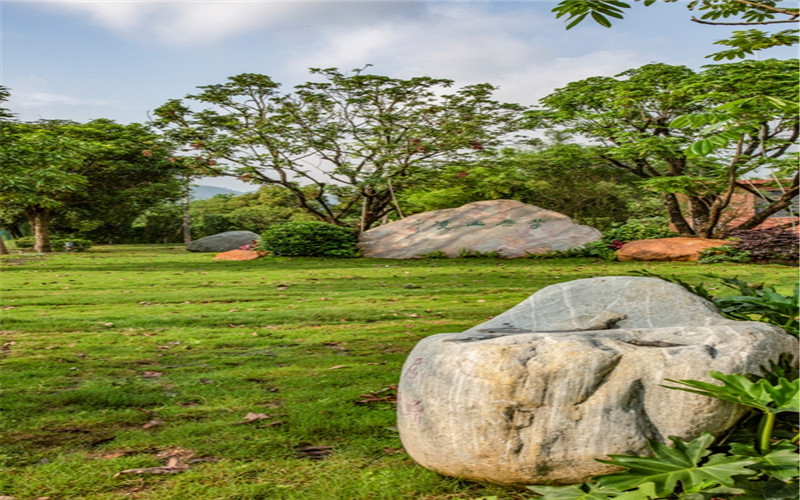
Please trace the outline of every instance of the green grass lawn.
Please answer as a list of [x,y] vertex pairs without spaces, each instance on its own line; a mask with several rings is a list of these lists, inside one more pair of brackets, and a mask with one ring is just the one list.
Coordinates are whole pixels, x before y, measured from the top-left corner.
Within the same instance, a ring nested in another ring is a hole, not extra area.
[[403,451],[396,431],[392,395],[404,358],[419,339],[437,333],[461,331],[507,309],[546,285],[588,277],[629,274],[639,268],[700,284],[707,272],[775,285],[787,293],[798,277],[790,266],[726,264],[704,266],[693,263],[624,263],[579,259],[437,259],[402,261],[363,259],[268,258],[247,262],[212,261],[213,254],[193,254],[171,246],[98,246],[85,253],[1,256],[2,318],[0,338],[0,496],[60,499],[428,499],[527,498],[524,493],[442,477],[415,464]]

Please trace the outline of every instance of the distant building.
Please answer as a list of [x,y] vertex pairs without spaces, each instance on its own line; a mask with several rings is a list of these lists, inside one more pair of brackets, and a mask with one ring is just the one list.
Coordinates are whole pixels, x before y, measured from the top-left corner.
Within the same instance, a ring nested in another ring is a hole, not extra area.
[[[728,206],[723,212],[720,224],[729,230],[737,227],[765,208],[771,203],[767,200],[776,200],[783,192],[780,185],[790,185],[792,181],[781,181],[781,184],[773,180],[757,180],[749,179],[738,182],[748,188],[737,187]],[[776,227],[781,227],[800,233],[800,215],[799,197],[795,197],[788,207],[769,216],[765,221],[758,225],[755,229],[764,229]],[[679,194],[678,199],[685,203],[685,198]],[[676,230],[672,223],[669,229]],[[691,218],[687,216],[687,221],[691,223]]]
[[[768,199],[773,201],[783,193],[780,185],[775,180],[744,180],[739,183],[747,186],[751,189],[738,188],[734,193],[730,204],[724,213],[723,221],[726,228],[734,228],[740,225],[754,215],[758,213],[769,205]],[[786,208],[773,214],[756,228],[763,229],[775,227],[783,227],[797,231],[800,227],[800,201],[799,197],[795,197],[790,205]],[[790,185],[791,181],[781,181],[782,185]]]

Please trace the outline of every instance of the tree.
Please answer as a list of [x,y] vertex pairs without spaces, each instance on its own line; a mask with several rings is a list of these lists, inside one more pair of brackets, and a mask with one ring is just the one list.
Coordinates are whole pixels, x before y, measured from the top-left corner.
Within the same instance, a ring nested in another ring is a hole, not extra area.
[[[692,16],[691,21],[705,25],[740,26],[797,24],[799,15],[796,3],[782,0],[692,0],[686,5],[689,10],[702,12],[699,18]],[[717,41],[714,44],[732,47],[708,56],[715,60],[743,58],[760,50],[778,46],[789,46],[799,43],[797,28],[772,33],[756,29],[734,31],[730,38]],[[567,29],[571,29],[589,17],[602,26],[611,28],[611,18],[624,19],[624,9],[630,9],[631,5],[619,0],[561,0],[553,10],[558,18],[565,17],[568,22]],[[657,0],[633,0],[647,6],[653,5]],[[676,0],[663,0],[668,3]]]
[[[796,102],[797,89],[796,72],[797,61],[766,60],[709,66],[699,74],[685,67],[653,64],[627,71],[615,77],[596,77],[569,84],[541,100],[542,107],[530,113],[531,125],[538,128],[552,127],[596,143],[597,159],[641,178],[645,186],[660,192],[671,222],[682,235],[707,237],[724,233],[720,215],[729,204],[734,189],[744,185],[740,180],[757,169],[779,172],[795,179],[782,200],[773,200],[766,210],[774,212],[787,205],[798,194],[796,156],[790,149],[798,136],[798,116],[791,103]],[[705,117],[715,122],[710,130],[688,127],[679,120],[673,127],[673,121],[684,115]],[[732,102],[739,102],[739,108],[724,110]],[[770,105],[773,101],[787,103],[783,108]],[[714,136],[724,128],[727,138]]]
[[362,231],[392,211],[398,211],[397,194],[410,184],[417,173],[474,156],[477,152],[500,145],[507,134],[519,128],[520,106],[500,103],[491,99],[494,88],[487,84],[466,86],[452,93],[444,93],[453,81],[426,77],[400,79],[362,73],[360,69],[346,75],[335,69],[312,69],[311,73],[324,80],[297,85],[292,93],[283,94],[278,91],[279,85],[263,74],[243,74],[229,78],[227,83],[200,87],[201,92],[185,98],[206,109],[196,111],[180,100],[171,100],[156,110],[157,123],[172,139],[192,147],[221,173],[268,185],[280,186],[290,192],[298,206],[322,221],[345,226],[355,216]]
[[615,168],[598,159],[593,147],[576,144],[554,143],[537,149],[521,150],[509,149],[467,165],[455,165],[427,176],[424,181],[406,191],[401,199],[404,208],[414,212],[442,209],[487,199],[513,199],[565,214],[579,222],[602,229],[614,222],[622,222],[632,217],[644,217],[662,214],[657,199],[651,200],[656,196],[634,185],[636,177],[626,171]]
[[[6,86],[0,86],[0,103],[3,103],[8,100],[10,93]],[[12,113],[7,109],[1,106],[0,107],[0,122],[4,121],[7,119],[12,118]],[[9,252],[7,247],[3,239],[3,235],[4,234],[0,233],[0,254],[8,254]]]
[[176,196],[179,185],[175,180],[182,168],[178,163],[170,161],[171,147],[141,124],[120,125],[108,120],[96,120],[83,124],[65,121],[45,121],[33,123],[3,122],[1,131],[4,139],[0,148],[0,182],[4,187],[0,200],[0,209],[24,211],[33,231],[38,252],[50,251],[49,237],[52,225],[67,232],[105,236],[127,230],[138,214],[162,200]]

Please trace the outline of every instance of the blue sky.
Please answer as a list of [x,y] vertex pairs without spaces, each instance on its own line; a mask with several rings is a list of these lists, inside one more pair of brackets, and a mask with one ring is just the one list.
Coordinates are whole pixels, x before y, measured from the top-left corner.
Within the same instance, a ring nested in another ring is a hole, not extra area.
[[[467,2],[463,1],[321,1],[317,2],[237,1],[24,1],[0,0],[0,83],[12,91],[7,105],[19,120],[62,119],[81,121],[106,117],[122,123],[147,121],[149,112],[166,101],[193,92],[197,86],[224,82],[227,77],[246,72],[267,74],[288,89],[309,79],[308,67],[337,67],[345,71],[371,64],[373,73],[405,78],[423,75],[454,79],[457,85],[486,82],[499,86],[498,99],[531,105],[554,89],[585,77],[614,74],[655,61],[698,68],[712,62],[703,56],[718,49],[711,43],[737,28],[703,26],[691,22],[685,1],[646,7],[635,3],[626,18],[608,30],[589,21],[567,32],[550,11],[556,1]],[[795,58],[795,49],[774,49],[761,57]],[[235,183],[221,180],[213,184],[237,187]]]

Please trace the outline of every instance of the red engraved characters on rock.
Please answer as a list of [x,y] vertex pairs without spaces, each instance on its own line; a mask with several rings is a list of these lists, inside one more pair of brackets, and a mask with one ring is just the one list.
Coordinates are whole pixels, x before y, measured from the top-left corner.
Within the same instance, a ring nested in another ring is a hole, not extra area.
[[424,406],[422,400],[404,400],[402,408],[403,413],[409,421],[418,424],[420,423],[422,416],[424,412]]
[[420,357],[415,359],[407,369],[405,375],[409,380],[413,380],[418,376],[419,372],[419,367],[424,359]]

